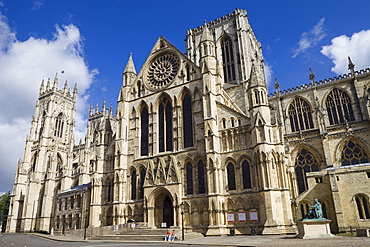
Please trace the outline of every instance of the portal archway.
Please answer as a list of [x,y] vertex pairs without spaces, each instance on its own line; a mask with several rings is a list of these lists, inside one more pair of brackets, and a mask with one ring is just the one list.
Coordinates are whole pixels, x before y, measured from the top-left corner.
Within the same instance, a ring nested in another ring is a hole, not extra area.
[[175,212],[173,204],[174,199],[171,194],[167,189],[163,188],[159,188],[153,192],[150,197],[149,202],[149,214],[149,218],[148,223],[153,225],[159,228],[162,227],[166,227],[168,228],[175,225]]

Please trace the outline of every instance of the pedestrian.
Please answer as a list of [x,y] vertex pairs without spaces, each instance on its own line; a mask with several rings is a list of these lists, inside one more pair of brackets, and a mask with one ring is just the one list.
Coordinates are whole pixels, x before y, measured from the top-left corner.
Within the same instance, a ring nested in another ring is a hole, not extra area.
[[170,240],[173,241],[176,239],[176,234],[174,229],[173,232],[171,234]]
[[171,235],[171,234],[170,230],[167,230],[167,232],[165,236],[164,241],[170,241]]

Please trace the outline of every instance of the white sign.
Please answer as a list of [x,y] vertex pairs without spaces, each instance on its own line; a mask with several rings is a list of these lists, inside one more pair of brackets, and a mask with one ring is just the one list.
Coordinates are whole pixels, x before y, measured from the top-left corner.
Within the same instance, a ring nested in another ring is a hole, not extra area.
[[161,227],[164,228],[168,227],[167,226],[167,223],[161,223]]
[[250,221],[258,221],[258,216],[257,211],[250,211]]
[[238,212],[238,221],[241,222],[246,222],[246,213],[244,212]]
[[234,213],[228,213],[228,222],[234,222]]

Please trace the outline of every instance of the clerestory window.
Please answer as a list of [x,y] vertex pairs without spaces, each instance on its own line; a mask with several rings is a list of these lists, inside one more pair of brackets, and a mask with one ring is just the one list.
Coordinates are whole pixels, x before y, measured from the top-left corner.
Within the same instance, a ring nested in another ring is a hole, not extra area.
[[348,94],[342,90],[335,88],[334,88],[327,97],[326,104],[327,111],[330,125],[341,124],[355,120],[351,102],[350,98]]
[[298,189],[299,193],[301,193],[307,190],[308,189],[307,182],[306,173],[309,172],[318,171],[319,169],[318,163],[311,153],[305,149],[302,149],[298,155],[297,155],[295,163],[295,171]]
[[314,128],[312,117],[312,111],[310,106],[307,101],[306,101],[301,98],[295,98],[289,106],[288,111],[291,127],[291,131],[294,132],[310,129]]
[[367,163],[369,162],[367,154],[361,146],[355,142],[351,141],[350,141],[348,142],[347,142],[343,150],[342,151],[342,162],[341,160],[342,166],[343,166],[359,164]]

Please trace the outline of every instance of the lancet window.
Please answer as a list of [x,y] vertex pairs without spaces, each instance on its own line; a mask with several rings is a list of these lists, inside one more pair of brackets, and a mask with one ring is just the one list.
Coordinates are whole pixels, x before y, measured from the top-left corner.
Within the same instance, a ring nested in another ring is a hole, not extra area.
[[186,165],[186,186],[187,184],[186,190],[186,194],[193,194],[193,168],[191,163],[189,161]]
[[230,162],[227,166],[227,173],[228,185],[228,189],[231,190],[236,190],[235,172],[234,164]]
[[223,69],[224,75],[224,82],[226,83],[231,82],[236,80],[235,65],[235,64],[232,41],[230,37],[225,37],[222,42],[221,46],[222,52]]
[[251,179],[250,165],[248,161],[247,162],[246,160],[242,162],[242,173],[243,189],[247,189],[252,188]]
[[57,137],[61,138],[63,134],[63,128],[64,124],[63,119],[63,115],[61,112],[56,119],[55,121],[54,136]]
[[168,98],[164,97],[161,101],[159,107],[159,152],[172,151],[173,147],[172,143],[172,108],[170,100]]
[[364,195],[356,195],[355,198],[356,203],[357,207],[358,215],[360,219],[370,219],[369,208],[369,203],[368,198]]
[[205,183],[205,170],[203,161],[200,160],[198,163],[198,193],[201,194],[206,192]]
[[334,88],[327,97],[326,104],[327,111],[330,125],[338,124],[342,124],[346,122],[354,121],[355,120],[351,102],[350,98],[348,94],[342,90],[335,88]]
[[186,94],[183,100],[183,130],[184,148],[193,146],[193,124],[192,107],[192,103],[189,94]]
[[144,185],[146,174],[146,170],[147,169],[143,168],[140,173],[140,186],[139,199],[143,199],[144,197]]
[[302,149],[298,155],[297,155],[295,163],[295,171],[298,189],[298,192],[301,193],[307,190],[308,189],[307,182],[306,173],[309,172],[318,171],[319,167],[317,162],[313,155],[308,151],[306,149]]
[[149,132],[149,128],[148,130],[149,124],[149,118],[148,109],[145,107],[143,107],[141,114],[141,156],[142,156],[148,155],[149,137],[148,139]]
[[135,170],[133,170],[131,174],[131,200],[136,200],[136,195],[137,187],[136,183],[137,179],[137,175]]
[[289,106],[288,111],[291,127],[291,131],[294,132],[310,129],[314,128],[312,117],[312,111],[310,106],[307,101],[306,101],[301,98],[295,98]]
[[342,151],[342,162],[341,160],[342,166],[344,166],[359,164],[368,163],[369,161],[367,154],[361,146],[355,142],[351,141],[350,141],[346,143],[346,145]]

